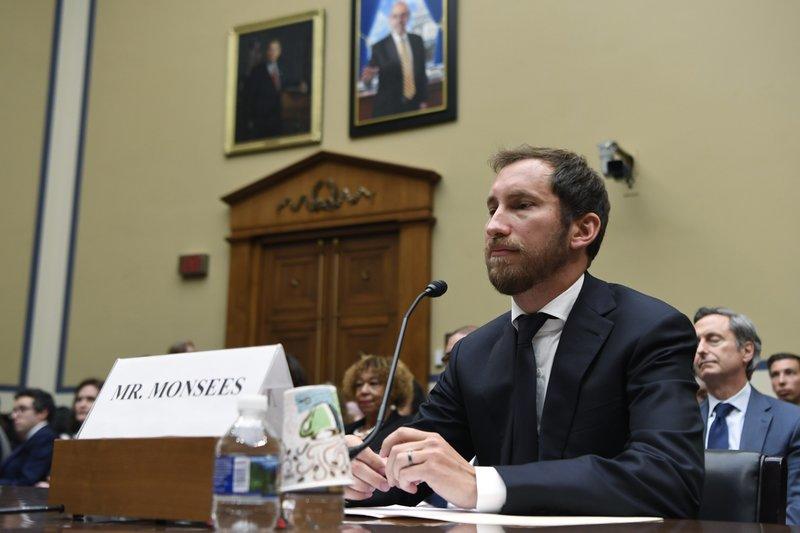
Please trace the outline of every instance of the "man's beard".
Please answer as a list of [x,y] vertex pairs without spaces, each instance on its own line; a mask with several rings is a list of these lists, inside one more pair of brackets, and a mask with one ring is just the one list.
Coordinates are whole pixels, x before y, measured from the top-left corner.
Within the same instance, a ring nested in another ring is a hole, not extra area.
[[[486,244],[485,259],[489,279],[493,286],[501,293],[507,295],[515,295],[524,292],[548,278],[567,263],[569,252],[566,241],[567,227],[563,227],[561,231],[552,235],[542,248],[530,250],[525,248],[521,243],[506,239],[498,238],[493,239]],[[511,257],[491,257],[490,250],[492,246],[508,247],[518,251]],[[513,265],[508,259],[517,259]]]

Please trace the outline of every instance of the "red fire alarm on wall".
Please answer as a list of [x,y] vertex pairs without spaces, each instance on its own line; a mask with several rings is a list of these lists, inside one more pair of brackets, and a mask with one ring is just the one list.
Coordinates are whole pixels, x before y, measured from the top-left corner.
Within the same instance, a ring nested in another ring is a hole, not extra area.
[[209,263],[209,254],[190,254],[179,256],[179,262],[178,266],[179,273],[184,279],[191,278],[202,278],[207,276]]

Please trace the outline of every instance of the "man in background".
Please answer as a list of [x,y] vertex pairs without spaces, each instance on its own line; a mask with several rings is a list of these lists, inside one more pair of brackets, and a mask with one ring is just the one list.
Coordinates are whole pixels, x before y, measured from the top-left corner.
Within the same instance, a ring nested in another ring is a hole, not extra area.
[[375,76],[379,76],[379,83],[373,109],[373,117],[377,117],[419,110],[426,107],[428,82],[425,67],[425,52],[423,40],[420,36],[406,31],[410,16],[409,6],[404,2],[400,0],[393,5],[389,19],[391,34],[373,45],[369,63],[362,72],[361,80],[365,83],[370,84]]
[[757,364],[761,348],[761,341],[752,320],[727,308],[703,307],[698,310],[694,318],[698,342],[694,363],[697,374],[707,385],[708,397],[701,405],[701,411],[706,427],[705,443],[707,449],[721,449],[757,452],[766,455],[787,457],[788,469],[787,524],[800,524],[800,408],[761,394],[748,382]]
[[767,362],[772,387],[776,395],[783,400],[800,406],[800,356],[792,353],[784,352],[771,355]]
[[465,325],[451,332],[445,334],[445,347],[442,359],[442,364],[447,365],[451,356],[452,351],[458,341],[465,337],[470,333],[476,330],[478,326],[470,325]]
[[16,394],[11,416],[15,432],[21,441],[8,458],[0,464],[0,485],[8,485],[31,486],[46,479],[50,471],[55,434],[48,424],[55,410],[54,400],[50,394],[39,389],[23,389]]

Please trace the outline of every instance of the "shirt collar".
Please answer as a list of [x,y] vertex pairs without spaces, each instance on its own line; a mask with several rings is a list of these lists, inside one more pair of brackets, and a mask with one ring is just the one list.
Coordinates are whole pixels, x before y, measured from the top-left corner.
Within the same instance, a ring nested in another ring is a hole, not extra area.
[[740,391],[730,398],[726,400],[719,400],[711,394],[708,394],[709,409],[709,415],[712,413],[717,404],[724,402],[732,405],[740,412],[745,413],[747,408],[752,388],[748,381]]
[[403,33],[403,35],[401,35],[395,32],[391,32],[392,37],[395,42],[403,41],[403,42],[407,40],[408,38],[408,32]]
[[41,421],[31,428],[27,434],[25,438],[26,442],[28,440],[36,433],[41,429],[47,425],[47,421]]
[[[583,273],[571,286],[552,300],[542,307],[539,311],[551,315],[554,319],[548,319],[543,326],[541,331],[553,330],[562,328],[572,309],[582,288],[585,277]],[[517,318],[525,313],[512,298],[511,315],[512,322],[515,328],[517,327],[516,322]]]

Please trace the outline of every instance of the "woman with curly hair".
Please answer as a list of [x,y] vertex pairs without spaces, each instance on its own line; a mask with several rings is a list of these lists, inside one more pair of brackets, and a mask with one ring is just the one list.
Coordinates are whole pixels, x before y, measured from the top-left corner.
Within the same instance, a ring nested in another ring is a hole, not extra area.
[[[355,401],[363,414],[363,418],[345,426],[345,433],[355,435],[363,439],[377,424],[378,413],[385,389],[391,364],[391,358],[375,355],[364,355],[345,372],[341,389],[346,399]],[[379,432],[370,445],[375,452],[379,451],[383,439],[400,426],[411,420],[410,416],[398,415],[397,408],[409,402],[413,394],[413,375],[402,362],[398,362],[391,394],[389,400],[389,405]]]

